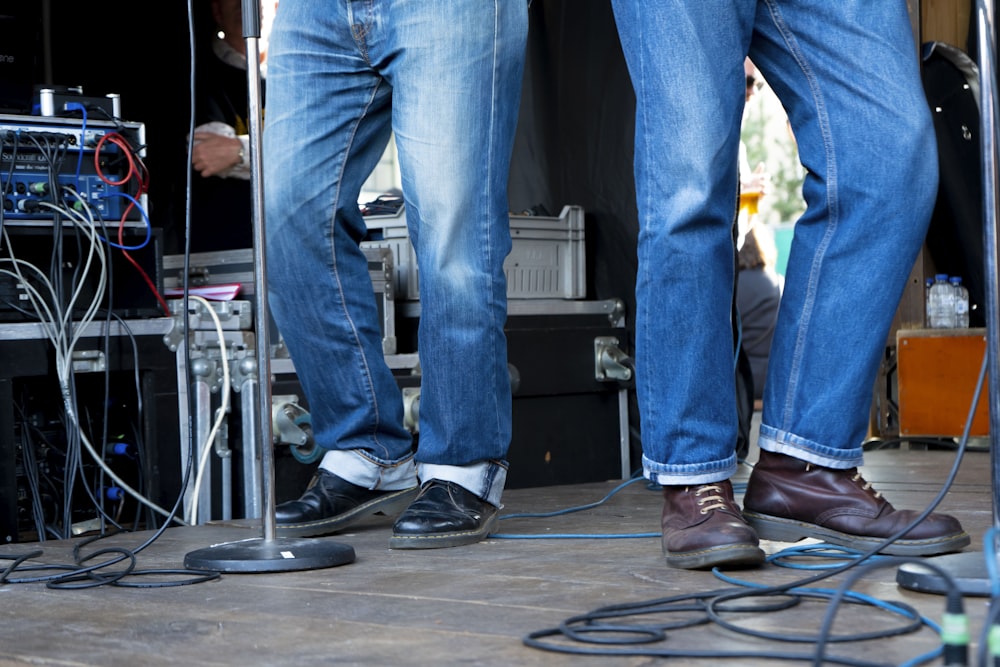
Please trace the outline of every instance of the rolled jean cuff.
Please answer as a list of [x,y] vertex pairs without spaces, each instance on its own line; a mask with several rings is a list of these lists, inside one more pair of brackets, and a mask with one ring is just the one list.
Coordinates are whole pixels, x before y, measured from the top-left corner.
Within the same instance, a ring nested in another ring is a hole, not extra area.
[[436,479],[456,483],[485,501],[499,508],[501,504],[501,497],[506,482],[507,465],[492,460],[461,466],[421,463],[417,463],[417,473],[422,484],[431,479]]
[[376,491],[389,491],[406,489],[415,486],[417,478],[415,465],[412,455],[393,463],[378,462],[365,455],[361,450],[352,449],[348,450],[328,450],[323,458],[320,467],[355,485]]

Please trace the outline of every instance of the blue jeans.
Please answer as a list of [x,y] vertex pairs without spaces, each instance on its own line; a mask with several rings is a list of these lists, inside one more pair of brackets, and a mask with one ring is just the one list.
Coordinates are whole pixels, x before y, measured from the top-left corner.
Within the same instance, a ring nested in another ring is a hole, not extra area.
[[807,175],[802,191],[808,208],[796,224],[764,391],[760,447],[835,469],[861,465],[874,383],[895,311],[926,231],[937,188],[936,142],[919,75],[917,49],[903,0],[612,0],[617,24],[637,98],[635,168],[639,228],[635,357],[646,476],[665,484],[703,484],[728,478],[736,469],[737,422],[731,313],[734,280],[732,229],[737,203],[737,157],[745,94],[744,57],[749,55],[784,104]]
[[[506,290],[503,262],[510,250],[507,182],[520,93],[527,28],[527,3],[502,0],[281,0],[269,41],[267,102],[263,142],[265,212],[270,306],[293,360],[309,405],[316,442],[329,450],[321,464],[351,482],[373,489],[400,489],[431,477],[455,482],[496,505],[504,484],[511,431],[511,395],[505,334]],[[395,132],[410,238],[417,253],[421,299],[419,354],[422,374],[418,449],[414,458],[411,436],[404,427],[401,392],[383,357],[382,336],[367,262],[358,245],[367,229],[358,207],[359,192]]]

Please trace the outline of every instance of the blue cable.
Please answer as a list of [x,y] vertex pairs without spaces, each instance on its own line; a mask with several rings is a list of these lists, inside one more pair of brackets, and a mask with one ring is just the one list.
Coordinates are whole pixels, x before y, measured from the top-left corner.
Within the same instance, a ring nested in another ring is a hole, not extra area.
[[[899,607],[891,603],[859,592],[847,590],[843,596],[906,618],[912,618],[910,611]],[[727,583],[752,589],[769,590],[772,586],[745,581],[725,574],[717,568],[713,568],[712,572],[718,578]],[[794,587],[787,590],[788,594],[808,594],[818,596],[831,596],[836,595],[837,589],[800,587]],[[900,664],[898,667],[908,667],[925,663],[930,660],[941,656],[944,648],[940,646],[933,650]],[[932,629],[936,634],[940,635],[941,627],[930,618],[920,615],[918,617],[922,624]],[[812,545],[813,549],[818,546],[835,550],[843,548],[824,544],[825,545]],[[810,547],[802,547],[804,551]],[[790,549],[786,551],[794,551],[797,549]],[[855,551],[846,548],[845,551]]]
[[[622,539],[645,538],[662,538],[662,532],[654,532],[623,534],[575,534],[557,533],[533,534],[491,533],[490,538],[507,539]],[[616,487],[602,499],[593,503],[551,512],[539,513],[514,513],[500,516],[499,520],[515,518],[546,518],[564,515],[597,507],[605,503],[623,489],[630,485],[647,480],[638,471],[634,476]],[[734,493],[745,493],[746,482],[742,483],[733,483]],[[650,481],[650,490],[656,490],[663,487]]]
[[996,561],[996,553],[995,544],[996,534],[995,527],[991,527],[985,532],[984,539],[984,555],[986,563],[986,568],[989,579],[991,592],[991,598],[995,600],[1000,596],[1000,576],[998,576],[998,571]]
[[651,532],[649,533],[615,534],[569,534],[565,533],[543,534],[518,534],[492,533],[489,535],[490,539],[496,538],[505,539],[616,539],[639,538],[661,538],[661,532]]
[[[651,532],[649,533],[615,534],[571,534],[561,533],[527,534],[491,533],[489,538],[510,539],[623,539],[661,537],[661,532]],[[515,518],[543,518],[559,516],[597,507],[603,504],[620,491],[628,486],[646,480],[640,475],[629,479],[616,487],[601,500],[593,503],[551,512],[541,513],[517,513],[507,514],[499,517],[500,520]]]
[[115,243],[98,235],[100,240],[112,247],[123,250],[138,250],[146,247],[151,239],[151,224],[145,210],[135,198],[125,193],[117,192],[112,192],[104,195],[100,198],[105,199],[112,197],[121,197],[129,200],[134,204],[139,211],[145,224],[146,230],[146,237],[139,245],[127,246]]
[[597,507],[604,503],[621,490],[630,485],[640,481],[645,481],[643,477],[633,477],[616,487],[603,498],[599,501],[592,503],[567,509],[544,513],[521,513],[509,514],[499,517],[500,520],[515,518],[544,518],[563,515]]
[[[863,556],[865,552],[847,547],[825,543],[818,543],[788,547],[776,553],[767,556],[766,560],[778,566],[791,569],[812,570],[835,569],[843,566],[847,561],[858,560]],[[798,557],[812,557],[831,560],[838,559],[835,563],[814,564],[810,565],[791,562],[786,560]],[[886,558],[876,554],[866,559],[870,561]]]

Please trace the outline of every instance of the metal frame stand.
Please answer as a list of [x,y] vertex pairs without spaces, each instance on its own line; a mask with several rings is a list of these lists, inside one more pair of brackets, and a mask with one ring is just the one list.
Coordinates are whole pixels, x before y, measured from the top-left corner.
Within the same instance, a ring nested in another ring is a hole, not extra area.
[[260,13],[259,0],[242,0],[243,35],[246,41],[251,177],[253,201],[255,327],[258,376],[256,396],[258,405],[259,427],[257,434],[261,463],[263,537],[215,545],[187,553],[184,566],[193,569],[238,573],[279,572],[323,568],[346,564],[355,561],[355,550],[349,545],[327,540],[275,538],[274,460],[270,437],[272,430],[270,351],[263,222],[262,164],[260,146],[261,137],[262,101],[259,57]]
[[[990,453],[991,457],[993,533],[1000,535],[1000,427],[1000,311],[998,305],[998,252],[997,233],[998,211],[998,159],[997,96],[995,26],[994,20],[995,4],[992,0],[976,0],[976,11],[980,97],[981,157],[983,194],[983,215],[985,263],[985,312],[987,335],[987,361],[989,396]],[[961,593],[975,596],[992,597],[992,585],[985,553],[980,552],[963,552],[930,559],[954,577]],[[905,588],[923,592],[946,594],[949,586],[943,577],[918,564],[904,564],[897,573],[897,583]],[[994,536],[993,553],[999,553]]]

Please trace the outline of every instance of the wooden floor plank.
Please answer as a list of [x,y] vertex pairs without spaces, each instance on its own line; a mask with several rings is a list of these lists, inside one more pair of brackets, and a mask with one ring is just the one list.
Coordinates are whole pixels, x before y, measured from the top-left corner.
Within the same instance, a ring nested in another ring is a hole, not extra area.
[[[642,655],[581,657],[524,646],[523,639],[530,633],[557,626],[566,619],[601,607],[737,587],[711,573],[674,570],[663,564],[658,537],[661,497],[645,482],[612,482],[511,490],[505,494],[503,516],[531,513],[558,513],[550,517],[525,516],[501,520],[497,535],[477,545],[443,550],[395,551],[387,548],[391,519],[375,516],[344,534],[322,539],[352,546],[358,556],[353,563],[325,569],[257,574],[227,574],[207,583],[155,588],[98,587],[79,590],[49,590],[44,583],[0,584],[0,667],[31,665],[72,666],[272,665],[278,667],[317,664],[358,665],[592,665],[630,667],[651,664]],[[896,450],[869,452],[863,474],[897,506],[919,509],[936,495],[955,457],[952,452]],[[259,521],[171,528],[136,557],[139,570],[182,569],[186,553],[215,544],[260,537]],[[982,537],[993,522],[989,453],[970,451],[940,509],[958,515],[974,539],[969,551],[982,552]],[[702,650],[810,652],[814,644],[769,641],[711,623],[670,633],[670,639],[646,647],[614,645],[615,650]],[[828,603],[808,600],[787,611],[758,611],[727,617],[754,631],[813,636],[821,626]],[[897,665],[939,645],[937,635],[926,629],[899,637],[831,646],[832,653]],[[944,597],[901,589],[895,582],[896,568],[869,572],[856,589],[881,599],[903,601],[937,622],[942,618]],[[844,634],[896,626],[899,620],[873,608],[855,605],[839,610],[835,631]],[[32,563],[71,564],[75,540],[5,545],[0,551],[7,558],[41,549]],[[814,573],[770,564],[763,568],[725,573],[752,587],[799,581]],[[83,548],[138,547],[150,533],[116,535]],[[974,640],[985,616],[985,598],[966,598]],[[712,664],[759,666],[776,664],[770,657],[725,658]],[[602,504],[583,511],[567,511],[601,501],[618,487],[623,487]],[[765,548],[773,554],[791,545],[766,541]],[[735,479],[739,489],[749,473],[745,467]],[[709,664],[685,657],[672,664]],[[820,585],[835,589],[844,576]],[[570,648],[595,648],[577,641]],[[162,580],[148,575],[139,584]],[[656,623],[677,616],[658,615]]]

